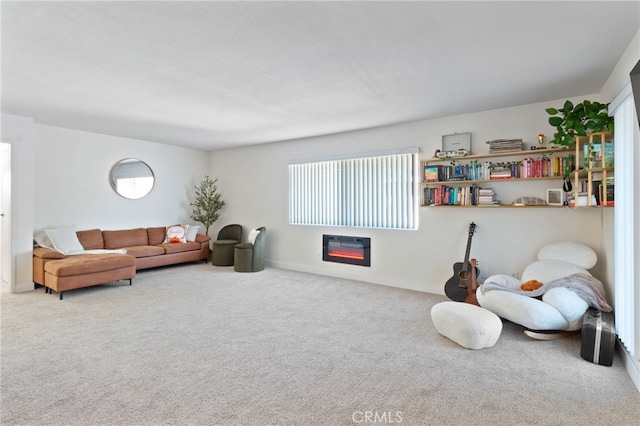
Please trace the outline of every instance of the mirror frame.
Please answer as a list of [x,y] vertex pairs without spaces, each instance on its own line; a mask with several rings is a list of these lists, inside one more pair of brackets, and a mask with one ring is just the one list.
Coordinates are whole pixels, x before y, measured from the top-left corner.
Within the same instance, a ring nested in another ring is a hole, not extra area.
[[[152,168],[145,162],[136,158],[125,158],[116,162],[111,168],[109,174],[109,180],[111,187],[115,193],[124,198],[133,200],[142,198],[148,195],[154,189],[156,179]],[[143,173],[145,174],[140,173],[139,175],[132,175],[131,178],[146,178],[151,177],[152,181],[150,186],[146,188],[144,193],[130,195],[118,191],[118,187],[116,175],[116,171],[127,164],[132,164],[134,163],[138,163],[146,168],[149,174]]]

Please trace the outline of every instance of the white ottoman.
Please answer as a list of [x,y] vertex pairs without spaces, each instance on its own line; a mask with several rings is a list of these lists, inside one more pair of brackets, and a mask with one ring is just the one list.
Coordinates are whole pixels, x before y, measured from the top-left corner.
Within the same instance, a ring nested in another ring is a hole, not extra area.
[[436,304],[431,310],[431,318],[436,329],[439,333],[460,345],[466,348],[473,349],[480,349],[494,346],[500,336],[502,328],[502,323],[499,317],[490,311],[481,307],[461,302],[448,301]]

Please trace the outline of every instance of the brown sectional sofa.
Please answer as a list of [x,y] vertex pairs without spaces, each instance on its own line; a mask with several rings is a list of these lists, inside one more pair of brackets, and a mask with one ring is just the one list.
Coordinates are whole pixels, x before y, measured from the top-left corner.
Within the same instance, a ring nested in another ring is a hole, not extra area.
[[52,290],[59,292],[61,300],[64,291],[120,280],[128,279],[130,284],[137,271],[148,268],[201,260],[208,261],[210,236],[198,234],[194,242],[178,243],[164,243],[166,227],[152,227],[123,230],[105,230],[95,229],[75,232],[84,250],[126,249],[127,254],[104,253],[100,254],[79,254],[66,256],[58,251],[41,247],[33,247],[33,283],[45,286],[48,292]]

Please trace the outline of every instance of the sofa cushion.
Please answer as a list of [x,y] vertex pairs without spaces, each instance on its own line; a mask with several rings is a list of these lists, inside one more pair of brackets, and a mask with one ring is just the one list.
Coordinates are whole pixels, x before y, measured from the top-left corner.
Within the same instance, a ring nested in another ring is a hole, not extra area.
[[153,227],[147,228],[148,244],[151,245],[159,245],[163,243],[165,239],[166,233],[166,227]]
[[106,249],[115,249],[136,246],[148,245],[147,231],[143,228],[135,228],[137,229],[103,231],[104,247]]
[[179,244],[171,243],[166,243],[161,245],[164,249],[166,254],[185,252],[192,251],[197,251],[201,249],[201,244],[194,242],[187,242]]
[[55,249],[50,249],[42,247],[33,247],[33,254],[34,258],[37,257],[41,259],[63,259],[67,257],[59,252],[55,251]]
[[58,277],[71,276],[101,272],[129,267],[135,265],[135,258],[129,255],[117,254],[84,255],[76,255],[60,260],[51,260],[44,265],[45,271]]
[[142,246],[131,246],[126,248],[127,253],[137,258],[148,257],[162,255],[166,252],[162,246],[156,246],[144,245]]
[[91,230],[77,231],[76,233],[79,240],[85,250],[100,249],[104,249],[104,242],[101,229],[93,229]]

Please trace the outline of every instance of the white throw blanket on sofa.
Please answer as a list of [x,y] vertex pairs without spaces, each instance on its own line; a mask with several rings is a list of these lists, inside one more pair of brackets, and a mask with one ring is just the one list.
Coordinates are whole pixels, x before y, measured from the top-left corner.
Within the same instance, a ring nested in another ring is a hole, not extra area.
[[606,300],[603,284],[594,277],[587,274],[577,273],[550,282],[535,290],[531,291],[525,291],[518,288],[512,288],[493,282],[486,282],[479,287],[484,295],[487,291],[496,290],[506,291],[531,297],[541,296],[549,290],[556,287],[564,287],[569,289],[575,293],[592,307],[605,312],[610,312],[613,310]]
[[127,254],[127,250],[125,249],[93,249],[89,250],[84,250],[79,252],[69,253],[67,254],[70,255],[94,254]]

